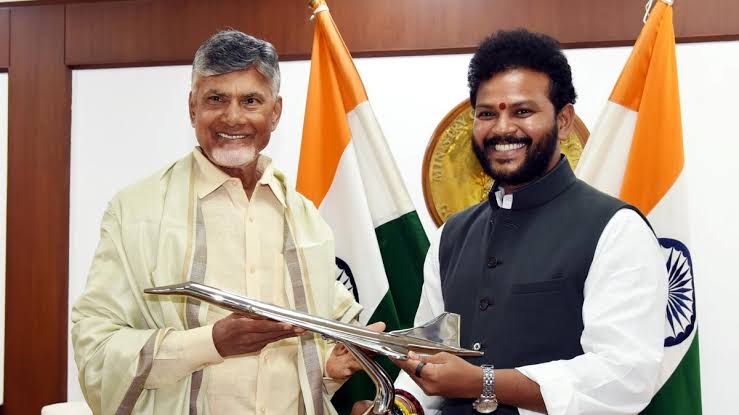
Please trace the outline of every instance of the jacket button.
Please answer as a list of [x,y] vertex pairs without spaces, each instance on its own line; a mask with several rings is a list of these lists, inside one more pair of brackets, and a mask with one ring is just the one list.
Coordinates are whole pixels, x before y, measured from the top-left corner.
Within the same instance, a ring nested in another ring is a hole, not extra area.
[[491,302],[488,298],[484,298],[480,300],[479,304],[479,308],[481,311],[485,311],[492,303]]
[[490,268],[495,268],[498,264],[498,263],[497,259],[493,256],[492,256],[488,258],[487,267]]
[[481,347],[480,343],[478,342],[473,344],[472,349],[475,351],[479,351]]

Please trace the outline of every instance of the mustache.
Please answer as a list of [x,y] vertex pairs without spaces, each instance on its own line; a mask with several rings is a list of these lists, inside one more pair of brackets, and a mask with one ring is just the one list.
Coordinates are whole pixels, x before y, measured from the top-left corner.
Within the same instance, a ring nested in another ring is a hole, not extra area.
[[517,144],[522,143],[525,145],[530,146],[533,142],[532,138],[528,136],[517,137],[512,135],[493,135],[495,136],[488,137],[483,140],[483,144],[484,150],[499,144]]

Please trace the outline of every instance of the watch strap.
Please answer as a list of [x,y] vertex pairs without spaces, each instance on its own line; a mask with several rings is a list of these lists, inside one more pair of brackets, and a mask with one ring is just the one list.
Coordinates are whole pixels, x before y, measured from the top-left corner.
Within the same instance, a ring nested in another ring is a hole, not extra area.
[[495,374],[493,365],[481,365],[483,372],[483,384],[481,398],[493,398],[495,395]]

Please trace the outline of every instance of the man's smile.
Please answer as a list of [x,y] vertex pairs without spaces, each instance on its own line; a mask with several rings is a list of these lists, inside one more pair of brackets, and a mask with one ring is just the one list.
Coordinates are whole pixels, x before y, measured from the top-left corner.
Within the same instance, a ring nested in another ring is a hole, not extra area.
[[229,134],[221,132],[215,134],[221,139],[230,140],[236,140],[243,139],[248,136],[247,135],[241,134]]
[[524,143],[510,143],[508,144],[496,144],[493,146],[493,157],[500,159],[512,159],[521,154],[525,154],[527,145]]
[[502,152],[506,152],[514,150],[521,148],[522,148],[526,145],[523,143],[515,143],[513,144],[496,144],[494,147],[495,151]]
[[524,155],[527,150],[528,144],[524,142],[517,142],[515,143],[497,143],[493,145],[488,144],[486,148],[488,152],[488,157],[498,160],[510,160]]

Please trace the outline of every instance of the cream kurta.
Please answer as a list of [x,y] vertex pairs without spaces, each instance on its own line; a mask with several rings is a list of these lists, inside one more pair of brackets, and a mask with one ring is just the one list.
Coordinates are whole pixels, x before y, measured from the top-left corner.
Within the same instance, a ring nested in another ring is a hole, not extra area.
[[[239,180],[231,178],[218,169],[197,150],[162,174],[124,190],[111,202],[103,221],[103,235],[91,269],[87,289],[73,310],[73,338],[83,391],[95,413],[126,413],[126,405],[136,405],[134,413],[186,413],[194,395],[198,413],[297,414],[306,398],[307,380],[297,339],[288,339],[268,345],[260,352],[223,360],[216,351],[211,337],[212,323],[228,314],[218,308],[201,305],[199,323],[204,327],[187,329],[183,299],[165,299],[141,295],[144,287],[180,282],[189,277],[183,265],[191,262],[193,205],[199,205],[204,219],[207,250],[205,283],[277,305],[291,306],[292,286],[282,257],[285,210],[297,245],[302,254],[301,263],[308,301],[312,313],[346,321],[355,317],[359,309],[343,286],[334,281],[332,236],[314,207],[292,191],[286,189],[282,175],[274,172],[267,157],[260,158],[258,170],[262,173],[251,200],[247,199]],[[324,398],[325,413],[332,413],[327,395],[337,386],[328,382]],[[323,366],[330,350],[322,341],[317,340]],[[191,373],[203,368],[203,378],[199,392]],[[117,376],[110,370],[127,372],[126,376]],[[138,399],[136,393],[146,388]],[[312,404],[305,402],[310,413]]]

